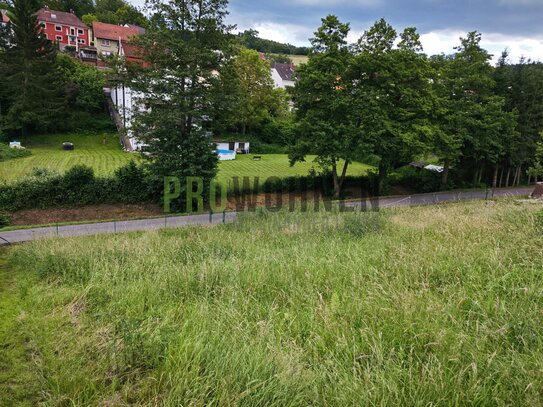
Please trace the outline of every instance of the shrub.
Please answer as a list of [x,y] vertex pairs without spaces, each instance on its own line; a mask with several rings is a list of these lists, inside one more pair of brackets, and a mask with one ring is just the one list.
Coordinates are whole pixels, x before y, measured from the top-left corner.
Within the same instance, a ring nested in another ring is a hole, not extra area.
[[[417,192],[433,192],[438,191],[441,187],[442,174],[432,171],[410,167],[402,167],[396,171],[396,173],[391,176],[390,182],[395,185],[399,185]],[[449,183],[449,187],[452,187],[452,183]]]
[[117,170],[112,177],[95,177],[93,169],[82,165],[74,166],[63,175],[43,169],[34,169],[31,175],[14,184],[0,185],[0,210],[13,211],[24,209],[56,207],[61,206],[74,206],[109,203],[117,203],[134,204],[160,200],[151,194],[147,179],[142,168],[132,163]]
[[10,225],[10,219],[9,215],[3,212],[0,212],[0,228],[2,228]]
[[267,144],[273,144],[285,146],[290,144],[294,142],[295,134],[295,125],[293,121],[286,119],[274,119],[270,121],[263,127],[260,139],[263,142]]
[[0,144],[0,162],[18,158],[26,157],[31,155],[31,151],[27,149],[23,149],[11,148],[7,145],[3,144]]
[[149,180],[142,166],[136,164],[133,160],[126,165],[116,170],[114,174],[114,188],[120,202],[125,203],[131,203],[151,200],[151,189],[149,186]]

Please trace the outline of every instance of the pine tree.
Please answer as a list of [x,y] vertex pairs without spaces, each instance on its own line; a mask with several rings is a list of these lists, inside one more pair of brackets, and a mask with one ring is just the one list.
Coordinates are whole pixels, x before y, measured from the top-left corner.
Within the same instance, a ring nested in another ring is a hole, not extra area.
[[183,198],[186,177],[201,177],[207,187],[217,172],[217,156],[213,151],[212,139],[208,129],[218,102],[215,98],[215,90],[218,86],[220,73],[230,54],[230,27],[225,24],[227,0],[172,0],[165,2],[153,0],[150,5],[153,12],[152,25],[146,35],[140,37],[138,42],[151,67],[143,70],[134,78],[130,86],[141,93],[140,108],[135,113],[134,133],[148,144],[152,157],[149,168],[156,180],[155,185],[160,186],[164,176],[177,176],[181,181]]
[[53,46],[40,31],[36,14],[41,5],[38,0],[15,0],[9,10],[13,33],[12,38],[13,43],[2,56],[4,73],[6,78],[7,86],[8,107],[4,125],[7,129],[18,133],[23,137],[31,133],[54,129],[60,117],[65,111],[64,91],[61,76],[57,70],[55,61],[56,51]]

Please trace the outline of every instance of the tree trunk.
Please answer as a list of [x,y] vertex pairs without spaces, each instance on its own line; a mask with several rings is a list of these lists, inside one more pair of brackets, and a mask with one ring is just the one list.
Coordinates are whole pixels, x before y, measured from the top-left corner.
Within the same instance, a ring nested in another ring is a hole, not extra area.
[[387,174],[387,166],[383,164],[380,164],[379,167],[378,180],[376,194],[378,196],[380,196],[383,190],[384,182],[386,178]]
[[517,186],[518,184],[518,180],[520,173],[519,168],[518,166],[515,170],[514,177],[513,181],[512,186]]
[[481,164],[479,170],[477,181],[477,184],[479,184],[481,183],[484,169],[484,164]]
[[444,170],[442,175],[441,188],[441,189],[445,189],[447,188],[448,180],[450,165],[450,161],[449,159],[445,159],[444,164]]
[[522,174],[522,166],[519,166],[518,169],[517,186],[520,186],[521,182]]
[[511,168],[509,167],[508,166],[506,179],[505,183],[505,187],[509,187],[509,183],[511,171]]
[[493,189],[497,188],[498,176],[499,168],[499,164],[496,164],[494,171],[493,177],[492,186]]
[[337,172],[337,166],[336,162],[333,162],[332,167],[333,180],[334,188],[334,193],[333,197],[334,199],[338,199],[339,198],[340,190],[340,185]]
[[505,168],[502,167],[500,172],[499,187],[501,188],[503,185],[503,180]]
[[531,180],[532,176],[530,173],[528,176],[528,182],[527,180],[529,186],[530,184],[531,186]]

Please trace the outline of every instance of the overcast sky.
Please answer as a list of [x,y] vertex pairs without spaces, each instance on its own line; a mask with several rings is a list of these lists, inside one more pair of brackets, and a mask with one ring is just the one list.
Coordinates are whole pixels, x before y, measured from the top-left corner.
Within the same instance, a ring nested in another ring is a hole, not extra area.
[[[477,30],[483,33],[483,46],[498,57],[503,49],[508,48],[514,61],[523,56],[543,61],[543,0],[265,0],[231,0],[229,7],[229,22],[237,25],[238,30],[252,28],[259,31],[261,37],[299,45],[308,45],[308,39],[320,24],[320,19],[328,14],[337,14],[343,22],[351,22],[351,33],[350,40],[354,42],[376,20],[383,17],[399,31],[408,26],[416,26],[422,36],[423,45],[427,54],[450,53],[459,42],[458,38],[469,31]],[[138,6],[143,5],[144,0],[130,0]]]

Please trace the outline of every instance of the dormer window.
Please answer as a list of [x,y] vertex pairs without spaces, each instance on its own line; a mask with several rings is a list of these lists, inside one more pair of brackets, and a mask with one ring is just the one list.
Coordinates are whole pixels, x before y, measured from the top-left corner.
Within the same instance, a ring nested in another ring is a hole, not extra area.
[[51,18],[56,19],[57,17],[57,15],[55,14],[51,14]]

